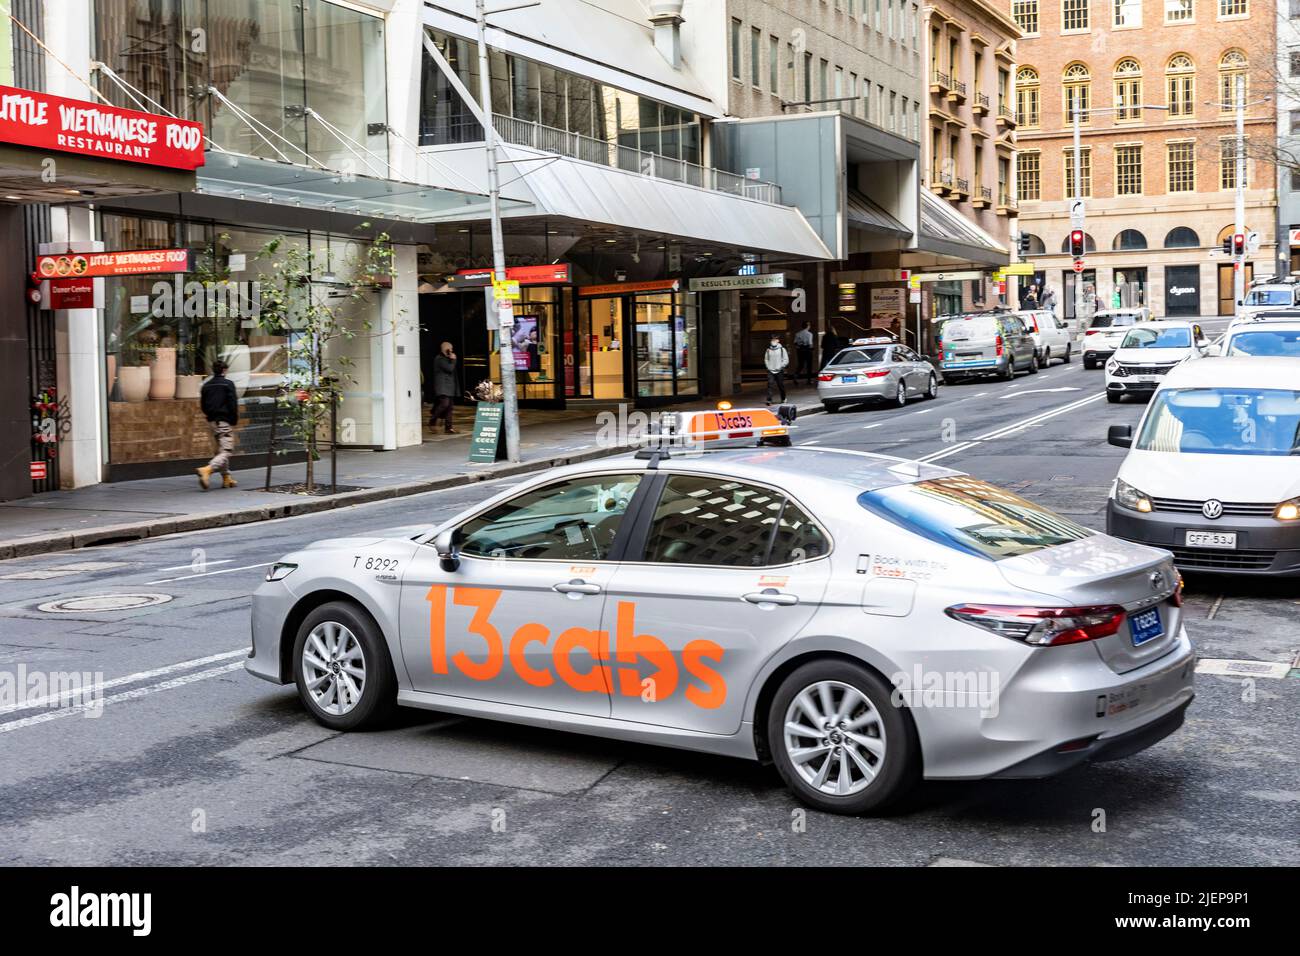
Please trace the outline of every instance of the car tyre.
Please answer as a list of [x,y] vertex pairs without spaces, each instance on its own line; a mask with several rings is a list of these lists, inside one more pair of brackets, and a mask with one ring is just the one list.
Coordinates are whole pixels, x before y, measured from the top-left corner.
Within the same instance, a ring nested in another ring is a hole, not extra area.
[[337,601],[322,605],[308,614],[298,629],[293,650],[293,674],[300,698],[308,711],[319,723],[334,730],[347,731],[381,727],[391,719],[397,708],[397,682],[387,644],[377,624],[365,610],[353,603]]
[[1107,395],[1107,399],[1109,403],[1116,404],[1121,402],[1123,398],[1122,393],[1108,392]]
[[1052,357],[1050,348],[1046,348],[1043,353],[1041,365],[1044,368],[1050,368]]
[[1031,361],[1028,370],[1029,374],[1033,375],[1038,373],[1040,366],[1040,362],[1038,354],[1034,353],[1031,358]]
[[[920,778],[920,749],[915,727],[905,708],[895,705],[890,686],[876,674],[858,663],[834,657],[807,662],[789,674],[780,684],[772,700],[767,721],[768,746],[783,781],[800,801],[825,812],[856,815],[882,810],[899,802]],[[833,727],[826,722],[836,714],[826,712],[828,703],[832,710],[849,709]],[[800,734],[800,728],[829,736]],[[824,750],[824,760],[813,752]]]
[[928,400],[932,400],[938,397],[938,384],[937,377],[934,373],[930,373],[928,380],[927,387],[924,397]]
[[1014,360],[1008,355],[1005,365],[998,373],[998,378],[1004,381],[1011,381],[1015,376]]
[[893,403],[900,408],[906,407],[907,401],[907,393],[905,383],[901,377],[897,384],[896,392]]
[[1093,370],[1096,366],[1095,360],[1085,357],[1083,361],[1083,366],[1085,370]]
[[1072,361],[1072,346],[1067,343],[1065,354],[1063,360],[1063,364],[1070,364]]
[[834,414],[840,411],[842,407],[841,403],[830,401],[824,401],[823,404],[824,411],[828,414]]

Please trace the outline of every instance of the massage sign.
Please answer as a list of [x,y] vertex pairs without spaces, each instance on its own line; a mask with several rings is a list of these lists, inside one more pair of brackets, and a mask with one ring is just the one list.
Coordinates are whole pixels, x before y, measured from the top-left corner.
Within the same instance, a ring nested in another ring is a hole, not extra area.
[[33,148],[184,170],[193,170],[204,164],[204,138],[202,125],[196,122],[4,86],[0,86],[0,141]]

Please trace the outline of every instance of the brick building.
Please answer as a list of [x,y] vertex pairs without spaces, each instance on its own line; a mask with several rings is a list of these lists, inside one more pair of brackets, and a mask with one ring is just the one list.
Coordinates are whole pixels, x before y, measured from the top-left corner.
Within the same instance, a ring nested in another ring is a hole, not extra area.
[[1230,105],[1237,75],[1246,75],[1246,227],[1259,233],[1260,245],[1252,258],[1261,275],[1274,272],[1276,176],[1267,159],[1276,136],[1276,108],[1264,98],[1273,93],[1276,9],[1254,0],[1011,0],[1011,14],[1023,31],[1014,83],[1018,128],[1017,186],[1021,232],[1030,234],[1037,280],[1055,288],[1067,315],[1074,315],[1074,274],[1065,251],[1070,224],[1067,200],[1073,196],[1072,106],[1081,116],[1082,168],[1080,178],[1086,205],[1087,256],[1082,281],[1101,303],[1147,304],[1159,315],[1212,315],[1232,312],[1232,267],[1220,250],[1222,239],[1233,231],[1235,195],[1235,110]]

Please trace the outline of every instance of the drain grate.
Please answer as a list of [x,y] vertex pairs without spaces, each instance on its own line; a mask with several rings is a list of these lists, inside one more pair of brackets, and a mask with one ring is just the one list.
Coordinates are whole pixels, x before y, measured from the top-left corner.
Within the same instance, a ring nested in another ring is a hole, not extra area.
[[89,613],[133,610],[167,603],[174,599],[171,595],[159,593],[115,593],[65,598],[39,605],[37,610],[48,613]]

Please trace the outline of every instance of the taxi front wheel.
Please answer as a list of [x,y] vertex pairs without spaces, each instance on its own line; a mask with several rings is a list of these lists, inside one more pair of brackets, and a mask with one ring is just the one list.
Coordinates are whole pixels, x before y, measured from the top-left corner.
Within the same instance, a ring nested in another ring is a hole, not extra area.
[[802,802],[824,811],[843,814],[860,814],[881,810],[903,798],[919,776],[919,746],[913,724],[903,708],[893,705],[890,688],[880,677],[863,666],[840,659],[825,659],[802,665],[783,680],[774,697],[768,717],[768,745],[783,781]]
[[330,602],[309,613],[298,630],[293,653],[295,682],[302,702],[319,723],[332,729],[346,731],[374,728],[385,724],[396,710],[396,679],[386,643],[373,619],[358,606],[344,602]]

